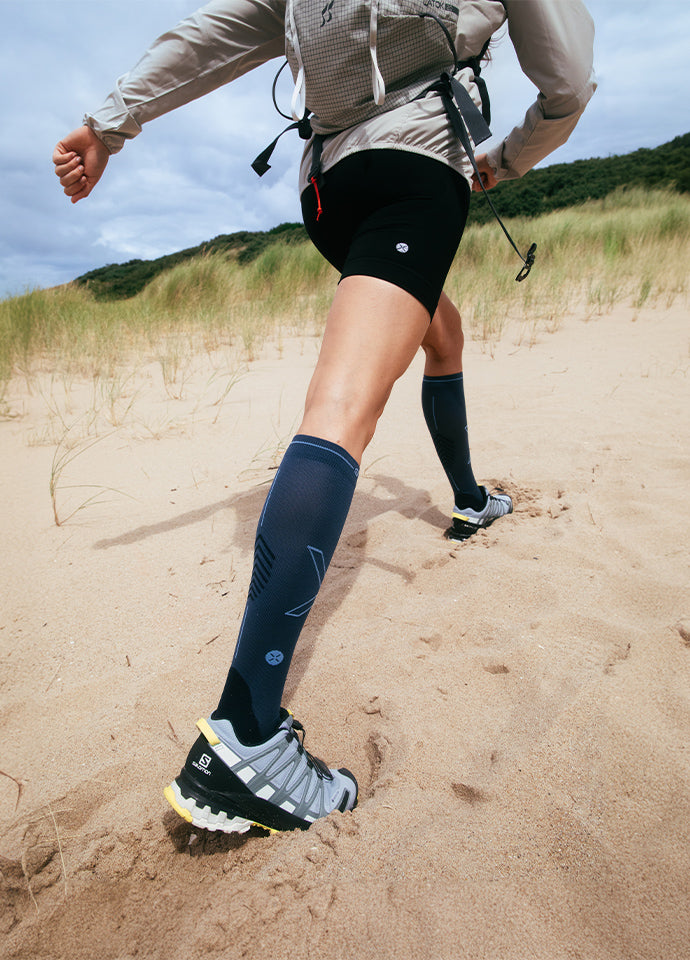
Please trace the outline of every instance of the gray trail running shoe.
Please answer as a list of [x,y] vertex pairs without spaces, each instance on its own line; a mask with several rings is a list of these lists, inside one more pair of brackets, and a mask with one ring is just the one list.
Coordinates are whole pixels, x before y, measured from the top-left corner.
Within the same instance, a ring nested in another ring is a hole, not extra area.
[[445,532],[445,537],[456,542],[461,542],[466,540],[480,529],[487,528],[497,519],[513,512],[512,499],[506,494],[500,493],[490,494],[486,486],[480,488],[486,493],[486,502],[482,510],[478,511],[468,508],[454,508],[452,516],[452,525]]
[[164,791],[165,797],[178,814],[195,826],[213,831],[245,833],[253,824],[271,831],[306,829],[316,820],[336,810],[352,810],[357,802],[358,786],[354,777],[347,769],[333,770],[305,750],[297,731],[304,733],[304,729],[287,710],[281,708],[281,723],[273,736],[259,746],[246,746],[237,739],[231,723],[226,720],[198,720],[197,726],[201,733],[188,755],[181,773]]

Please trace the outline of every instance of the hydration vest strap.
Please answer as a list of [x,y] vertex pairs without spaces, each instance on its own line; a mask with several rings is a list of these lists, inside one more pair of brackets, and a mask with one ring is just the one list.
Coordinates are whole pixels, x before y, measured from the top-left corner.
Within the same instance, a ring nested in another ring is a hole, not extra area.
[[308,181],[320,183],[322,174],[321,167],[321,158],[323,150],[323,146],[325,137],[319,134],[315,134],[313,139],[311,165],[308,177]]
[[449,85],[454,109],[459,113],[462,119],[462,125],[469,133],[475,145],[482,143],[491,136],[491,131],[486,120],[475,104],[466,88],[454,77],[444,73],[441,78],[441,94]]
[[491,116],[490,99],[486,82],[480,74],[478,67],[474,67],[474,81],[479,91],[482,106],[481,113],[487,124],[490,125],[491,121]]
[[[536,244],[532,243],[526,255],[523,257],[502,221],[484,185],[483,179],[478,168],[468,130],[470,122],[461,111],[466,102],[465,97],[471,104],[474,111],[469,111],[469,116],[478,115],[483,120],[466,89],[454,78],[444,73],[439,82],[430,88],[439,91],[453,129],[470,161],[476,177],[494,215],[506,237],[524,265],[515,279],[520,282],[527,277],[535,260]],[[491,136],[488,127],[484,121],[487,133],[483,132],[481,126],[474,121],[472,125],[479,131],[480,141],[473,136],[476,145]]]
[[269,160],[280,138],[290,130],[297,129],[301,138],[306,140],[312,135],[311,126],[306,113],[301,120],[292,123],[282,130],[269,146],[264,149],[255,159],[251,165],[259,177],[263,176],[270,168]]

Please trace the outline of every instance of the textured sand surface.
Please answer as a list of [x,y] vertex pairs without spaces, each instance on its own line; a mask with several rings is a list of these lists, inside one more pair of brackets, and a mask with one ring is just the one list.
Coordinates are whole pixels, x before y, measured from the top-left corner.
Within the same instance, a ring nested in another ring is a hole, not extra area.
[[[293,662],[285,699],[307,730],[307,747],[332,764],[350,767],[360,780],[361,800],[353,814],[336,814],[301,834],[216,836],[191,829],[166,806],[161,789],[177,772],[195,735],[193,723],[214,708],[231,657],[251,570],[255,524],[281,451],[297,424],[317,344],[288,340],[265,350],[222,398],[223,368],[213,373],[208,356],[195,357],[179,400],[165,394],[155,363],[132,364],[133,378],[107,404],[91,383],[43,378],[40,392],[15,381],[8,395],[13,418],[0,423],[3,552],[0,564],[0,956],[35,960],[263,958],[483,960],[688,960],[690,936],[690,684],[690,336],[686,308],[623,309],[587,322],[575,315],[531,346],[508,331],[493,352],[469,342],[465,369],[474,469],[480,481],[502,485],[515,498],[515,513],[460,547],[442,538],[452,503],[419,408],[420,362],[399,382],[364,461],[352,512]],[[62,519],[96,493],[98,498],[60,526],[54,525],[49,484],[55,449],[83,439],[60,474],[55,504]]]

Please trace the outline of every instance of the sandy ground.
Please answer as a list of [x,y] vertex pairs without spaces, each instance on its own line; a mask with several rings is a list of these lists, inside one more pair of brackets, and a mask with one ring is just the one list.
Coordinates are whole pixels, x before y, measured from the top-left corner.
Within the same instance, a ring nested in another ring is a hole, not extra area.
[[[309,340],[274,343],[249,365],[200,354],[164,392],[159,363],[143,361],[109,385],[45,376],[32,387],[12,382],[0,434],[3,551],[0,563],[0,881],[0,953],[3,958],[106,958],[325,960],[339,958],[685,960],[690,956],[690,590],[689,563],[690,338],[687,307],[678,304],[634,313],[626,307],[588,322],[575,315],[533,344],[508,331],[494,350],[469,342],[465,374],[475,472],[483,482],[502,484],[515,498],[516,512],[458,548],[442,538],[452,502],[419,409],[421,358],[398,385],[365,460],[351,515],[293,663],[285,699],[307,728],[307,747],[333,765],[352,768],[361,783],[361,802],[352,814],[335,814],[302,834],[216,836],[191,829],[166,806],[161,790],[178,771],[195,736],[194,721],[213,710],[227,671],[249,580],[256,520],[281,450],[295,429],[317,345]],[[57,527],[48,489],[52,471],[56,482]]]

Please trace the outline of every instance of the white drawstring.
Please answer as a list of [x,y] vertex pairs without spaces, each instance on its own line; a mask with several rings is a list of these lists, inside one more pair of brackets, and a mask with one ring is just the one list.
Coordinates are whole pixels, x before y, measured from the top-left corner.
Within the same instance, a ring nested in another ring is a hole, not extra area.
[[292,35],[293,46],[298,66],[298,73],[291,100],[291,114],[293,119],[297,121],[301,120],[305,113],[306,106],[305,73],[300,51],[298,37],[294,17],[293,5],[292,0],[287,0],[287,9],[290,20]]
[[[304,116],[306,105],[305,75],[294,17],[293,4],[292,0],[287,0],[287,14],[289,18],[292,35],[292,40],[298,71],[291,100],[291,115],[294,120],[300,120]],[[377,26],[378,0],[371,0],[370,15],[369,49],[372,63],[372,89],[374,101],[378,107],[384,104],[386,92],[385,83],[379,68],[377,57]]]
[[377,22],[378,0],[371,0],[370,21],[370,30],[369,47],[372,63],[372,89],[375,103],[379,106],[383,105],[386,93],[384,81],[380,71],[377,59]]

